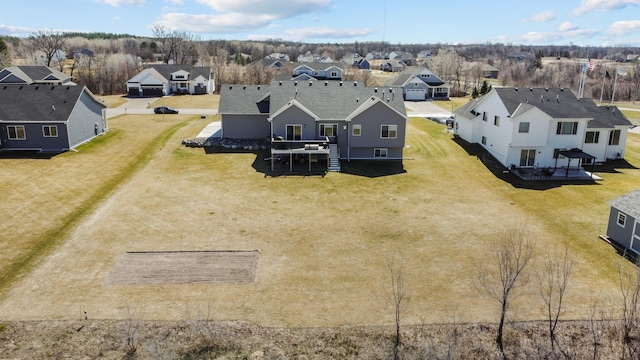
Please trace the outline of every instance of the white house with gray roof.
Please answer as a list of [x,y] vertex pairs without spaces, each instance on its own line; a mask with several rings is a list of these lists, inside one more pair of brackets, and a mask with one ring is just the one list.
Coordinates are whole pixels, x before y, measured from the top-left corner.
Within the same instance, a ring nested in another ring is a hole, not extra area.
[[629,250],[633,251],[636,255],[640,254],[640,190],[636,190],[609,201],[610,209],[606,234],[609,239]]
[[471,101],[455,111],[454,134],[467,142],[479,144],[485,149],[503,166],[513,169],[565,169],[567,176],[570,169],[581,169],[583,165],[624,157],[627,132],[631,125],[628,119],[615,107],[599,107],[590,99],[577,99],[571,90],[562,88],[493,88],[490,92],[479,98]]
[[387,87],[373,88],[354,82],[332,81],[273,81],[269,86],[247,85],[222,85],[219,109],[222,119],[223,138],[269,138],[272,144],[272,159],[291,159],[297,157],[311,161],[317,159],[330,161],[329,169],[339,169],[339,160],[403,160],[407,116],[400,88]]
[[107,131],[107,119],[104,113],[105,105],[94,97],[86,87],[78,86],[40,85],[0,85],[0,151],[17,150],[24,150],[48,152],[62,152],[76,147]]
[[131,96],[162,96],[174,93],[205,94],[212,94],[215,89],[215,82],[213,73],[209,67],[199,67],[188,65],[176,65],[160,64],[158,65],[149,65],[139,73],[127,81],[126,85],[127,89],[127,94]]
[[388,86],[397,86],[402,88],[405,100],[410,101],[420,101],[437,99],[438,100],[448,100],[450,95],[450,90],[451,86],[438,77],[435,73],[426,68],[412,66],[407,68],[398,76],[389,80],[385,85]]

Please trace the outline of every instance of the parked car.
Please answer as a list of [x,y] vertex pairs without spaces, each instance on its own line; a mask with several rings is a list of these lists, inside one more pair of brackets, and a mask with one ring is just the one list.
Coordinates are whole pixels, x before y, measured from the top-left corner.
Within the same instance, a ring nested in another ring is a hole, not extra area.
[[154,113],[157,114],[178,114],[178,110],[175,109],[167,106],[160,106],[162,107],[158,107],[154,108]]

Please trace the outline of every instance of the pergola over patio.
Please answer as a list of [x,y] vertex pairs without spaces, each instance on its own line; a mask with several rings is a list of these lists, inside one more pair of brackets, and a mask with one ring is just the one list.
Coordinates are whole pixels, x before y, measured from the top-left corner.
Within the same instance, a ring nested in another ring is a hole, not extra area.
[[[572,159],[578,159],[580,164],[581,160],[591,159],[593,161],[596,157],[587,153],[586,154],[582,149],[575,148],[568,150],[562,150],[557,153],[569,159],[567,164],[565,177],[568,177],[570,167]],[[556,159],[556,168],[557,166],[557,157]],[[593,168],[591,173],[593,175]]]

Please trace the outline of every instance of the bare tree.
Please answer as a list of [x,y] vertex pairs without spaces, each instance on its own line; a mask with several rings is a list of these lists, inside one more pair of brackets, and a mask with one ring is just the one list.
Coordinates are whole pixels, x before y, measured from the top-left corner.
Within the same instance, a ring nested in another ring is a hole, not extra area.
[[526,271],[527,267],[533,256],[534,244],[527,231],[524,227],[514,227],[506,230],[502,233],[498,234],[494,243],[493,260],[486,263],[486,266],[480,268],[479,275],[479,284],[489,296],[500,304],[500,312],[499,323],[496,334],[496,344],[504,359],[504,352],[503,333],[505,321],[512,299],[518,294],[518,290],[527,283],[528,277]]
[[39,51],[43,52],[44,54],[46,66],[50,66],[52,61],[58,50],[61,50],[65,45],[66,39],[62,33],[51,30],[38,30],[37,32],[33,33],[29,36],[29,40],[30,46],[34,52]]
[[0,39],[0,68],[4,68],[7,67],[11,65],[11,58],[10,54],[9,49],[5,41],[1,38]]
[[618,264],[619,286],[621,298],[620,322],[622,353],[622,359],[631,358],[637,358],[640,353],[638,338],[640,334],[639,324],[640,286],[640,271],[636,266],[632,269],[626,264]]
[[396,259],[390,257],[387,262],[389,272],[391,280],[391,298],[394,306],[395,336],[393,355],[394,360],[398,360],[400,357],[399,351],[401,343],[401,317],[403,302],[406,295],[406,290],[402,268],[395,260]]
[[176,64],[184,64],[190,61],[195,64],[198,60],[197,58],[198,53],[197,48],[195,45],[197,38],[186,32],[170,31],[162,25],[154,24],[152,31],[155,38],[160,43],[165,63],[172,61]]
[[593,360],[598,360],[598,351],[605,333],[606,329],[608,328],[609,322],[607,315],[603,310],[602,305],[599,299],[595,299],[590,307],[589,318],[589,327],[592,340],[593,352]]
[[543,266],[543,273],[539,275],[540,281],[540,294],[544,302],[547,314],[549,337],[552,350],[555,350],[555,345],[558,344],[555,334],[559,319],[562,312],[562,307],[565,294],[568,286],[573,264],[573,260],[570,255],[568,247],[562,255],[547,253]]

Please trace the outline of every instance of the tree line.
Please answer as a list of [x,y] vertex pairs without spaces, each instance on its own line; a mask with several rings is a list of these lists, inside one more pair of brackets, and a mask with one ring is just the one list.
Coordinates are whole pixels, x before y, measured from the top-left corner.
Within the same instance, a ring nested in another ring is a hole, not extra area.
[[[586,73],[585,95],[597,99],[610,100],[616,79],[616,101],[640,101],[640,63],[620,63],[630,54],[637,54],[637,48],[624,46],[612,47],[548,46],[532,46],[495,43],[456,45],[438,43],[432,44],[391,44],[387,42],[321,43],[304,43],[271,39],[263,41],[203,40],[196,34],[172,30],[156,25],[152,37],[140,37],[124,34],[96,33],[63,33],[47,29],[36,31],[26,38],[8,37],[0,38],[0,68],[15,65],[47,65],[69,73],[76,83],[87,86],[94,93],[103,95],[125,93],[127,80],[143,69],[145,64],[160,61],[166,63],[208,66],[213,70],[218,88],[223,83],[267,84],[275,75],[289,71],[289,66],[279,70],[256,66],[254,62],[274,53],[286,54],[294,62],[300,54],[313,53],[340,61],[346,54],[357,53],[364,57],[367,53],[407,52],[414,55],[423,50],[431,50],[432,58],[418,60],[452,86],[452,96],[464,96],[480,92],[484,79],[483,66],[494,66],[498,71],[498,78],[492,81],[494,85],[521,87],[565,87],[576,91],[586,58],[598,59],[598,67]],[[371,74],[346,68],[345,80],[359,80],[367,84],[371,79]],[[523,61],[512,60],[509,56],[514,54],[526,54]],[[624,75],[614,79],[619,65],[624,66]],[[543,63],[542,59],[550,57],[558,60]]]

